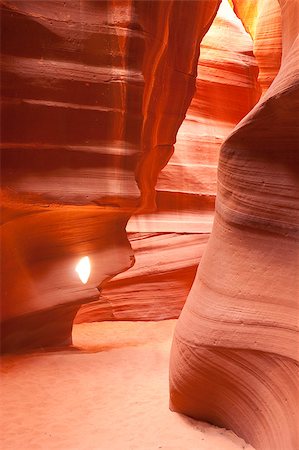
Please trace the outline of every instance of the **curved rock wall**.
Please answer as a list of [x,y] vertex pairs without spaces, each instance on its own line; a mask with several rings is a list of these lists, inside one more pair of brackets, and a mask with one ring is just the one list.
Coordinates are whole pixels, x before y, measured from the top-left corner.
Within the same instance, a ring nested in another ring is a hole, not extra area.
[[251,37],[245,30],[242,23],[235,15],[227,0],[223,0],[212,25],[202,41],[196,84],[196,90],[185,119],[178,132],[174,155],[159,176],[156,188],[159,209],[159,213],[165,213],[163,199],[167,197],[174,199],[167,204],[173,204],[176,214],[177,222],[181,218],[181,231],[186,231],[186,221],[187,211],[192,212],[194,217],[194,222],[198,220],[198,227],[193,231],[201,231],[201,215],[213,213],[216,193],[216,175],[220,146],[233,128],[253,107],[259,99],[261,91],[257,78],[259,69],[253,53],[253,43]]
[[254,45],[253,49],[259,68],[259,82],[263,93],[267,90],[278,73],[281,63],[281,44],[282,40],[281,31],[281,9],[278,0],[260,0],[256,1],[248,0],[229,0],[236,14],[242,21],[246,29],[253,39]]
[[171,407],[176,411],[232,429],[258,450],[294,450],[298,448],[298,371],[298,300],[299,296],[298,273],[298,234],[299,213],[298,209],[299,125],[298,117],[299,93],[298,3],[281,0],[280,4],[282,15],[282,65],[273,83],[257,105],[240,123],[222,146],[220,154],[216,214],[212,233],[191,291],[177,325],[173,342],[170,371],[170,389]]
[[[139,191],[135,181],[136,171],[144,206],[154,204],[154,184],[158,171],[169,159],[177,130],[183,119],[193,94],[200,39],[206,32],[216,13],[220,1],[117,1],[85,2],[74,0],[69,2],[57,1],[4,1],[1,6],[2,96],[3,101],[2,132],[2,237],[2,312],[1,316],[2,350],[9,350],[69,343],[72,322],[80,304],[98,299],[98,289],[104,281],[132,266],[135,259],[125,231],[126,222],[139,202]],[[87,284],[83,286],[75,271],[76,264],[85,255],[91,259],[91,274]]]
[[149,212],[156,209],[155,197],[156,193],[155,188],[160,171],[167,163],[173,152],[178,130],[183,121],[195,91],[197,67],[201,41],[208,30],[216,14],[221,0],[188,1],[184,0],[154,2],[150,0],[146,2],[136,2],[144,30],[149,36],[146,49],[147,53],[143,70],[145,82],[145,91],[143,99],[143,124],[141,138],[142,157],[136,174],[142,197],[140,212]]
[[177,134],[174,153],[169,162],[159,175],[156,187],[156,211],[135,215],[128,222],[127,229],[136,260],[134,267],[114,278],[102,288],[100,301],[82,306],[76,317],[76,322],[93,321],[109,319],[118,320],[158,320],[178,317],[192,285],[196,270],[212,227],[215,205],[217,165],[221,143],[233,128],[256,103],[260,95],[260,87],[258,81],[258,67],[253,54],[253,42],[227,1],[223,0],[211,27],[201,42],[197,71],[196,90],[185,119]]
[[155,233],[129,233],[128,237],[133,249],[136,262],[131,269],[116,276],[104,286],[99,301],[90,303],[81,307],[75,319],[75,323],[109,320],[160,320],[178,317],[192,285],[200,259],[206,246],[209,237],[209,233],[197,234]]
[[[7,1],[2,4],[1,18],[2,22],[2,97],[3,101],[2,132],[3,147],[2,154],[3,243],[2,250],[2,347],[4,351],[32,347],[42,347],[70,342],[73,319],[81,303],[98,299],[98,286],[105,280],[130,267],[135,260],[125,232],[126,222],[139,197],[134,175],[138,155],[142,122],[142,101],[144,86],[142,71],[142,57],[132,68],[127,62],[137,50],[142,51],[143,39],[131,29],[132,13],[131,2],[117,4],[113,2],[65,2]],[[76,265],[82,256],[89,256],[92,270],[88,283],[84,286],[75,272]]]

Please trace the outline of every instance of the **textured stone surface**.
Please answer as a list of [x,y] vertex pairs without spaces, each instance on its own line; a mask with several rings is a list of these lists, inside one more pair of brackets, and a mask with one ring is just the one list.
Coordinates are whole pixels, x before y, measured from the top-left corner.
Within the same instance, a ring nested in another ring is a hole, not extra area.
[[[127,226],[129,236],[136,260],[133,268],[117,276],[106,285],[98,302],[89,304],[81,308],[75,321],[114,319],[137,320],[160,319],[178,317],[191,286],[195,269],[201,258],[208,234],[211,230],[215,204],[216,186],[216,176],[219,148],[224,139],[240,119],[252,108],[259,98],[258,67],[253,54],[253,42],[227,1],[223,1],[209,30],[202,41],[200,56],[197,69],[196,90],[185,119],[178,132],[174,153],[169,162],[159,175],[156,187],[156,211],[149,214],[140,214],[131,218]],[[176,232],[175,236],[165,232]],[[190,234],[180,236],[182,232]]]
[[[139,201],[139,190],[135,181],[136,175],[141,191],[143,209],[155,205],[154,187],[158,173],[170,156],[177,131],[184,117],[194,91],[200,41],[216,14],[219,0],[198,2],[186,1],[153,2],[115,1],[83,2],[75,0],[71,2],[4,1],[1,5],[2,90],[3,109],[2,120],[2,222],[3,243],[2,250],[3,271],[2,296],[2,342],[4,350],[69,342],[72,320],[80,304],[98,299],[98,288],[105,281],[133,265],[133,254],[125,232],[126,222]],[[83,286],[74,269],[82,256],[90,256],[93,271],[87,284]]]
[[178,317],[189,292],[197,270],[198,264],[208,241],[209,234],[187,234],[183,235],[172,233],[151,234],[147,233],[128,234],[133,250],[136,261],[133,267],[127,271],[115,277],[103,287],[99,301],[90,303],[82,307],[76,316],[75,323],[103,320],[160,320]]
[[298,446],[298,384],[298,309],[299,288],[298,283],[298,228],[299,220],[298,201],[299,133],[298,110],[299,106],[298,51],[298,2],[281,1],[282,17],[282,64],[277,77],[255,108],[241,121],[222,146],[220,154],[216,213],[212,234],[192,288],[176,328],[172,351],[170,375],[171,408],[191,416],[232,428],[258,450],[295,450]]
[[160,173],[156,187],[156,213],[136,216],[130,219],[128,226],[129,231],[161,231],[206,232],[211,230],[216,192],[216,173],[220,146],[234,126],[249,112],[259,99],[261,91],[258,81],[258,66],[253,53],[253,43],[251,37],[245,30],[242,23],[235,15],[227,0],[223,0],[213,23],[202,41],[197,70],[196,89],[185,119],[177,134],[174,153],[167,165]]
[[[197,209],[192,204],[192,196],[215,197],[216,193],[216,175],[220,146],[231,130],[252,108],[260,98],[260,87],[257,79],[259,69],[253,54],[253,43],[251,37],[245,30],[242,23],[235,15],[227,0],[223,0],[213,23],[202,42],[196,83],[196,90],[185,119],[179,130],[174,154],[167,165],[162,171],[158,179],[157,189],[161,196],[165,190],[176,194],[177,209],[185,209],[186,195],[190,195],[190,208]],[[182,206],[179,202],[179,194],[182,194]]]
[[[81,304],[86,303],[74,320],[157,320],[179,315],[212,226],[217,185],[216,213],[212,234],[188,299],[177,325],[172,349],[170,375],[171,407],[177,411],[232,429],[258,450],[296,450],[298,353],[298,156],[299,152],[298,35],[299,3],[295,0],[230,0],[239,20],[224,0],[209,34],[220,0],[177,1],[2,1],[1,19],[2,83],[2,237],[2,283],[1,330],[3,351],[70,344],[72,323]],[[91,276],[84,286],[74,270],[81,256],[91,257]],[[224,140],[220,153],[217,184],[216,174],[219,149]],[[252,111],[231,131],[248,110]],[[204,36],[199,63],[200,42]]]
[[258,80],[263,92],[266,91],[273,81],[279,70],[281,62],[281,44],[282,40],[281,33],[281,9],[278,0],[259,0],[255,1],[247,0],[229,0],[239,18],[241,19],[246,29],[253,39],[254,45],[253,51],[258,63],[259,69],[259,75]]
[[[2,96],[3,104],[2,127],[2,206],[3,234],[2,259],[3,263],[2,304],[2,345],[5,350],[70,342],[72,321],[80,304],[98,298],[98,287],[104,280],[133,265],[133,255],[124,229],[128,218],[139,196],[134,174],[139,148],[141,106],[143,93],[142,60],[131,72],[127,70],[124,59],[131,54],[122,41],[124,32],[117,27],[122,14],[119,8],[114,10],[109,2],[3,2],[1,14],[2,26]],[[93,269],[87,286],[82,284],[74,269],[80,258],[86,255],[90,257]],[[127,131],[133,127],[138,131],[135,135]]]

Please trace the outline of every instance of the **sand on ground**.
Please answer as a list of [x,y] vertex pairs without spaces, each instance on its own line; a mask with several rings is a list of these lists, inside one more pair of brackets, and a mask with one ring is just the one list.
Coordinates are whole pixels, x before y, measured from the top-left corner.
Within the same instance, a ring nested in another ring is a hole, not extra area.
[[38,352],[25,355],[4,356],[1,361],[1,429],[0,446],[1,450],[191,450],[248,450],[252,448],[230,431],[209,425],[172,412],[168,409],[168,366],[170,349],[175,319],[161,322],[106,322],[75,325],[73,331],[74,344],[77,348],[62,351]]

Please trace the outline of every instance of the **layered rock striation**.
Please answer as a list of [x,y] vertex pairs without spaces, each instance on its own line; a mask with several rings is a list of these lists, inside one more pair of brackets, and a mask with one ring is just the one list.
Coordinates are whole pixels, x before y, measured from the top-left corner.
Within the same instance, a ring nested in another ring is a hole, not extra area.
[[[76,317],[76,322],[104,320],[158,320],[178,317],[189,292],[199,262],[211,230],[214,213],[216,189],[216,173],[220,146],[225,138],[233,128],[257,102],[261,92],[258,80],[258,67],[253,52],[253,42],[251,37],[245,30],[241,20],[237,18],[228,2],[223,0],[212,24],[200,45],[200,56],[197,66],[196,90],[184,120],[176,136],[175,150],[168,163],[158,176],[155,197],[155,210],[146,213],[141,211],[130,218],[127,226],[128,236],[134,251],[136,261],[133,268],[116,276],[103,287],[99,301],[82,306]],[[165,123],[169,120],[165,116]]]
[[[184,117],[194,92],[200,40],[210,26],[219,5],[219,0],[197,2],[187,1],[115,1],[83,2],[75,0],[71,2],[3,1],[1,7],[2,95],[3,103],[2,126],[2,234],[4,243],[2,247],[2,300],[1,327],[3,351],[70,343],[72,322],[80,304],[98,299],[102,283],[133,265],[134,256],[125,231],[127,220],[138,205],[146,210],[156,204],[154,187],[158,173],[171,155],[177,131]],[[76,265],[85,255],[91,259],[91,273],[87,284],[82,284],[75,270]]]
[[[211,222],[213,218],[217,179],[216,175],[220,148],[224,140],[239,121],[249,112],[259,99],[261,90],[258,80],[259,67],[253,53],[253,42],[251,37],[246,31],[241,21],[235,15],[227,0],[223,0],[214,21],[201,43],[201,48],[197,71],[196,90],[183,123],[178,132],[175,147],[175,151],[169,162],[159,176],[156,188],[157,192],[158,210],[160,216],[165,215],[166,204],[175,206],[176,216],[168,214],[173,221],[180,221],[181,231],[188,231],[187,225],[190,220],[190,214],[193,219],[193,228],[188,228],[194,232],[198,232],[203,229],[203,223],[205,218]],[[169,197],[167,204],[163,199]]]
[[75,323],[109,320],[147,320],[161,320],[178,317],[192,285],[198,265],[207,243],[209,237],[209,233],[195,234],[161,233],[129,233],[128,236],[134,252],[135,264],[131,269],[116,276],[103,287],[99,301],[86,304],[81,307],[75,319]]
[[[298,2],[280,0],[282,18],[282,63],[276,78],[258,103],[227,138],[220,151],[216,212],[212,233],[188,298],[177,325],[173,342],[170,371],[170,407],[176,411],[232,429],[258,450],[295,450],[298,446],[298,345],[298,300],[299,296],[298,273],[298,235],[299,213],[298,209],[299,125],[298,117],[299,97]],[[243,2],[235,2],[236,8]]]
[[[81,303],[99,298],[97,286],[117,273],[130,267],[135,260],[125,232],[126,222],[139,197],[134,174],[139,151],[143,89],[142,60],[135,67],[129,68],[127,62],[132,52],[132,42],[142,46],[141,38],[119,26],[121,21],[131,24],[131,10],[128,3],[115,9],[111,2],[27,2],[9,1],[2,4],[2,97],[3,103],[2,126],[2,170],[3,226],[2,267],[3,271],[2,300],[2,346],[4,351],[69,343],[71,338],[72,321]],[[84,286],[75,272],[76,263],[84,256],[90,257],[92,270],[88,283]]]
[[[258,450],[295,450],[298,446],[297,426],[298,326],[298,229],[299,79],[298,2],[294,0],[230,0],[237,17],[224,1],[209,32],[221,0],[179,1],[47,1],[1,1],[2,100],[2,231],[1,339],[3,352],[70,344],[73,321],[114,320],[154,320],[177,317],[187,296],[211,229],[215,199],[218,156],[221,144],[218,172],[216,212],[212,233],[187,301],[177,325],[172,348],[170,375],[171,406],[173,410],[232,429]],[[75,270],[78,261],[88,255],[92,270],[83,284]],[[81,304],[88,304],[76,315]]]

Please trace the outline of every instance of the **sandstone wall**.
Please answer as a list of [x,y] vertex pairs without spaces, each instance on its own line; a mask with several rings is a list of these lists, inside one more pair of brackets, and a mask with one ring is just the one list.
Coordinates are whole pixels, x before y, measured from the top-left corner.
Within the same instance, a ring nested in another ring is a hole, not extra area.
[[171,407],[176,411],[232,429],[258,450],[295,450],[298,446],[298,354],[298,300],[299,296],[298,273],[298,235],[299,213],[298,208],[299,126],[298,115],[299,99],[298,2],[281,1],[282,23],[282,65],[274,81],[257,105],[237,126],[224,143],[220,152],[216,212],[213,230],[194,283],[176,328],[171,357],[170,380]]
[[[200,57],[197,64],[196,90],[184,120],[177,134],[174,153],[165,168],[160,172],[156,186],[156,192],[152,191],[153,209],[142,211],[130,218],[127,228],[136,259],[135,266],[113,279],[103,287],[99,301],[82,307],[76,317],[76,322],[103,320],[108,318],[132,320],[155,320],[178,317],[192,285],[196,269],[201,257],[212,227],[215,204],[218,159],[220,146],[227,135],[255,104],[259,98],[261,90],[258,80],[258,67],[253,52],[253,42],[227,1],[223,0],[212,24],[200,45]],[[173,89],[173,99],[176,99],[176,89]],[[172,110],[170,101],[168,113]],[[165,124],[170,119],[165,116]],[[171,270],[175,263],[176,271]]]
[[[74,0],[69,2],[57,1],[4,1],[1,5],[2,97],[3,103],[2,126],[2,285],[1,327],[3,351],[69,343],[72,323],[80,304],[98,299],[98,292],[103,282],[132,266],[135,259],[125,231],[127,220],[138,205],[145,209],[153,207],[155,200],[154,186],[158,173],[170,156],[177,131],[184,117],[194,91],[200,40],[215,16],[219,1],[116,1],[84,2]],[[84,256],[90,256],[92,270],[88,283],[83,286],[75,271],[76,263]],[[136,177],[142,193],[140,203]]]

